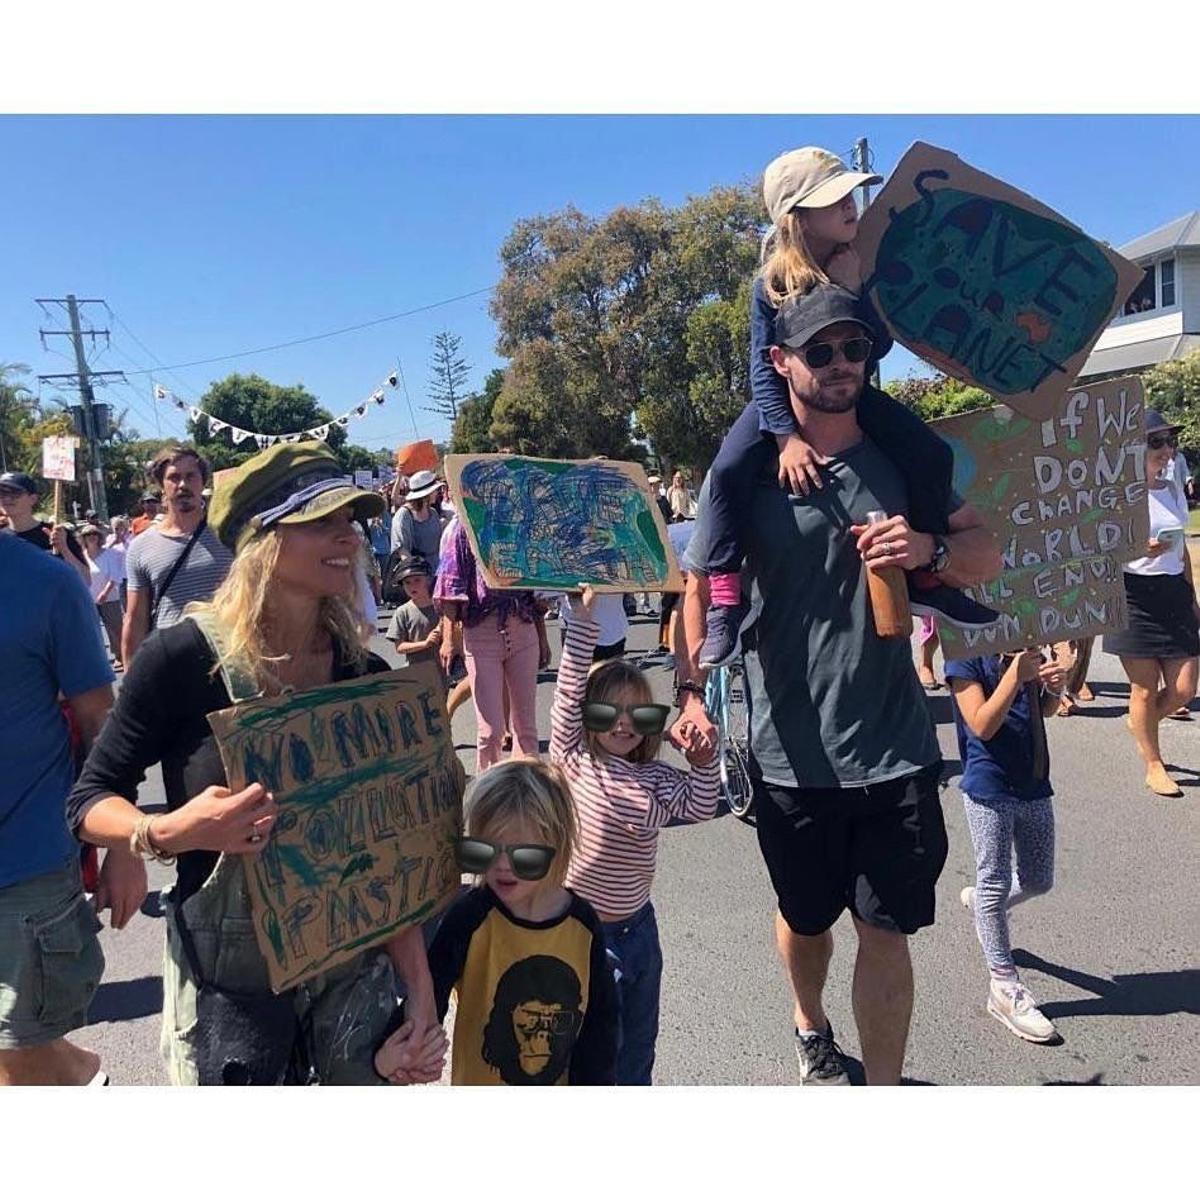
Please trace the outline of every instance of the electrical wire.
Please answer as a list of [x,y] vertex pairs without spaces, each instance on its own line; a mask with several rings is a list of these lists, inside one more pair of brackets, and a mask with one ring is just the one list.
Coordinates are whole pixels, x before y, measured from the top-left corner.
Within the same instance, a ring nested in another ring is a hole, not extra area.
[[[384,324],[491,292],[495,289],[495,285],[486,287],[394,314],[334,330],[252,349],[183,363],[160,365],[159,369],[165,372],[172,370],[212,364],[269,352],[335,337]],[[154,374],[152,370],[133,373]]]

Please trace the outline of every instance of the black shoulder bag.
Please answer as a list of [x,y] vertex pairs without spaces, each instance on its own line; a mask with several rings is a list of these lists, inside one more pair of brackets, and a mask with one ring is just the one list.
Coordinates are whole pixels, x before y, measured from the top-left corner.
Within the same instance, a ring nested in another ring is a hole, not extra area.
[[156,625],[159,608],[171,584],[179,571],[185,563],[198,539],[206,527],[206,517],[202,519],[182,551],[172,565],[163,582],[162,586],[156,591],[149,616],[148,632],[154,629]]

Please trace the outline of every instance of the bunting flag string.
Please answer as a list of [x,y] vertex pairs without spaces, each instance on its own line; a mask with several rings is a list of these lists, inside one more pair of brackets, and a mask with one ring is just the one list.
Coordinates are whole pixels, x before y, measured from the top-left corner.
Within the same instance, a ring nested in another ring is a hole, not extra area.
[[[363,419],[367,414],[371,404],[383,405],[387,398],[382,384],[368,398],[334,419],[303,431],[287,433],[271,433],[247,430],[215,417],[195,405],[189,404],[156,382],[153,386],[153,397],[156,402],[170,403],[179,410],[186,411],[193,422],[206,422],[210,433],[216,434],[229,430],[234,445],[242,443],[247,438],[253,438],[261,449],[279,442],[292,443],[307,439],[326,440],[332,427],[348,428],[351,419]],[[387,376],[385,385],[396,388],[400,376],[394,371]]]

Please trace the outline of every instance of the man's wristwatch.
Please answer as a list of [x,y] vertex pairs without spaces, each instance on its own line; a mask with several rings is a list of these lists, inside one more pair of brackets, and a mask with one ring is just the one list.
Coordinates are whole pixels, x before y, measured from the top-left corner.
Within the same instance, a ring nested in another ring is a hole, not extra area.
[[938,535],[933,535],[934,549],[930,560],[925,569],[935,575],[942,573],[948,565],[950,557],[949,547],[944,538]]

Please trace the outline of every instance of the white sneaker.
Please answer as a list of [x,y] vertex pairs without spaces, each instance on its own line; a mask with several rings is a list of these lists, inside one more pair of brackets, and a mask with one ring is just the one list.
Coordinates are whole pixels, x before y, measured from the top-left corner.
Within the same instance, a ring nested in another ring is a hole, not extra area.
[[975,894],[976,890],[974,886],[967,886],[962,889],[960,893],[960,901],[964,908],[973,913],[974,911]]
[[1035,1043],[1046,1043],[1058,1036],[1055,1027],[1040,1011],[1028,991],[1019,981],[1003,982],[992,979],[987,1002],[987,1011],[1019,1037]]

